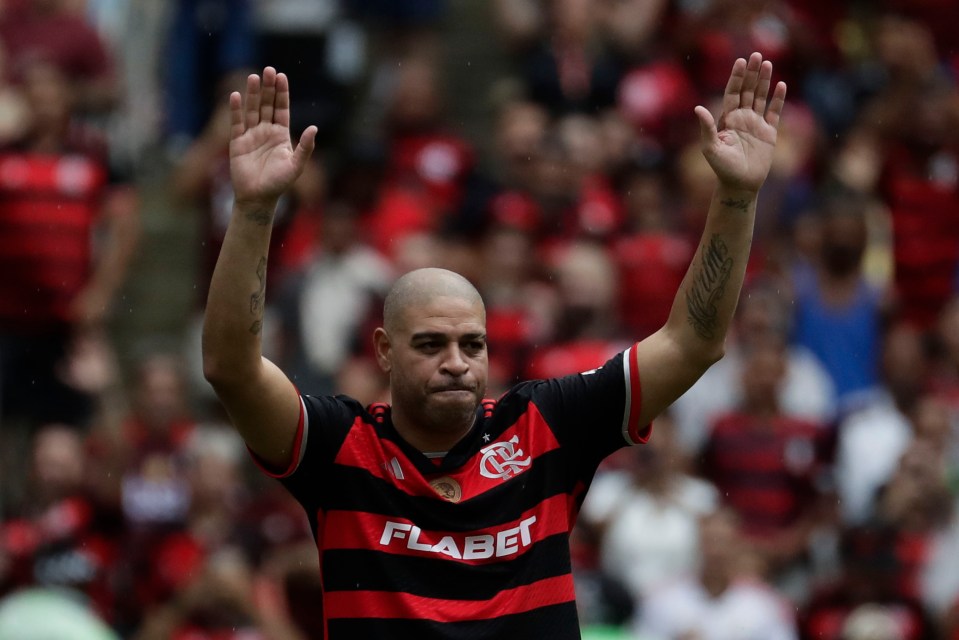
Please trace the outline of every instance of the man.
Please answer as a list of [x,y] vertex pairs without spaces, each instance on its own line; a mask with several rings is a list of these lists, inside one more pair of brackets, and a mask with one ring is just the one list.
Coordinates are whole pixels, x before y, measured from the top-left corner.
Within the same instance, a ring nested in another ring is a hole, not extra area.
[[750,557],[749,543],[744,539],[737,516],[730,509],[721,509],[700,519],[698,527],[700,552],[696,571],[659,585],[643,594],[642,606],[636,622],[640,638],[690,640],[796,640],[798,636],[794,616],[787,602],[751,571],[755,562]]
[[601,459],[624,444],[646,441],[650,422],[722,355],[723,342],[743,279],[758,190],[768,172],[786,88],[779,82],[770,96],[772,65],[757,53],[735,62],[724,97],[720,131],[708,110],[697,106],[704,152],[719,180],[701,244],[664,328],[592,371],[563,378],[519,384],[496,402],[483,400],[488,366],[483,302],[473,286],[459,275],[439,269],[418,269],[399,278],[386,298],[383,325],[373,336],[378,363],[389,374],[392,404],[364,408],[351,398],[301,396],[287,377],[261,355],[260,347],[270,226],[277,199],[302,170],[313,149],[316,127],[307,128],[294,151],[289,138],[289,86],[286,77],[269,67],[248,79],[245,102],[237,92],[231,95],[231,170],[236,196],[234,211],[212,280],[204,328],[204,372],[261,466],[283,481],[307,511],[319,547],[328,638],[579,637],[567,538],[585,491]]
[[100,135],[77,120],[77,89],[54,62],[37,59],[18,68],[30,117],[18,140],[0,149],[0,269],[5,276],[0,280],[0,419],[5,425],[22,423],[34,427],[46,421],[82,425],[90,419],[93,398],[66,379],[64,369],[85,340],[98,341],[132,262],[139,236],[138,198],[134,186],[111,168],[107,145]]

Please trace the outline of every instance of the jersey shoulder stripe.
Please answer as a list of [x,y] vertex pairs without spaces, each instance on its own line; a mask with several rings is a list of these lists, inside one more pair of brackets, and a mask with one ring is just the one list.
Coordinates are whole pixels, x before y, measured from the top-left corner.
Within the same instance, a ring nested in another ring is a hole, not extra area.
[[279,471],[273,470],[251,449],[247,448],[250,455],[257,467],[267,476],[276,479],[283,479],[289,477],[297,470],[305,455],[309,428],[309,416],[302,397],[298,395],[299,409],[298,422],[291,451],[290,460],[286,468]]
[[625,388],[625,398],[622,427],[622,434],[627,443],[631,445],[646,443],[650,437],[651,425],[640,425],[639,420],[642,401],[637,352],[637,346],[634,344],[622,354],[623,376]]

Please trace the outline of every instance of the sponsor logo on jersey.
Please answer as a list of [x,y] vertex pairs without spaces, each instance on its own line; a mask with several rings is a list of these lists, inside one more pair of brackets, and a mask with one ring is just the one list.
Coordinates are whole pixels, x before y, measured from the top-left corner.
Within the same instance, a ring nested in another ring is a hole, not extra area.
[[463,536],[446,535],[433,544],[426,540],[437,536],[424,533],[420,527],[411,524],[391,521],[386,522],[379,542],[383,546],[389,547],[401,545],[411,550],[445,555],[455,559],[474,560],[504,557],[514,555],[532,543],[531,528],[537,517],[533,515],[519,522],[517,526],[503,529],[494,533]]
[[523,457],[524,453],[522,449],[516,447],[519,441],[518,436],[514,436],[508,441],[495,442],[481,449],[483,455],[480,461],[480,474],[488,478],[495,479],[505,479],[517,475],[531,465],[531,456]]

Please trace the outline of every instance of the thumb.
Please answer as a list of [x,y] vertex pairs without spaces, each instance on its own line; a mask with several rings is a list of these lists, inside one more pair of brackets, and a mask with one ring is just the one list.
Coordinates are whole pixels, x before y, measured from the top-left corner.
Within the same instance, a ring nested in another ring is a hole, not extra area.
[[715,120],[709,110],[702,106],[696,106],[694,110],[699,122],[702,143],[706,146],[712,146],[718,143],[718,134]]
[[315,140],[318,130],[316,126],[311,125],[304,130],[294,151],[293,161],[298,172],[304,168],[312,153],[315,147]]

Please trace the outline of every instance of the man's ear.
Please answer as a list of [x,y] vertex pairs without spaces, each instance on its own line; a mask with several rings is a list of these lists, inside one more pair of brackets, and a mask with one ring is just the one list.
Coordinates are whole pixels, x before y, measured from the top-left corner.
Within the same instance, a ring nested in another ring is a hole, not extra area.
[[378,327],[374,332],[373,337],[374,349],[377,361],[380,367],[385,373],[389,373],[392,367],[391,358],[391,342],[389,336],[384,328]]

